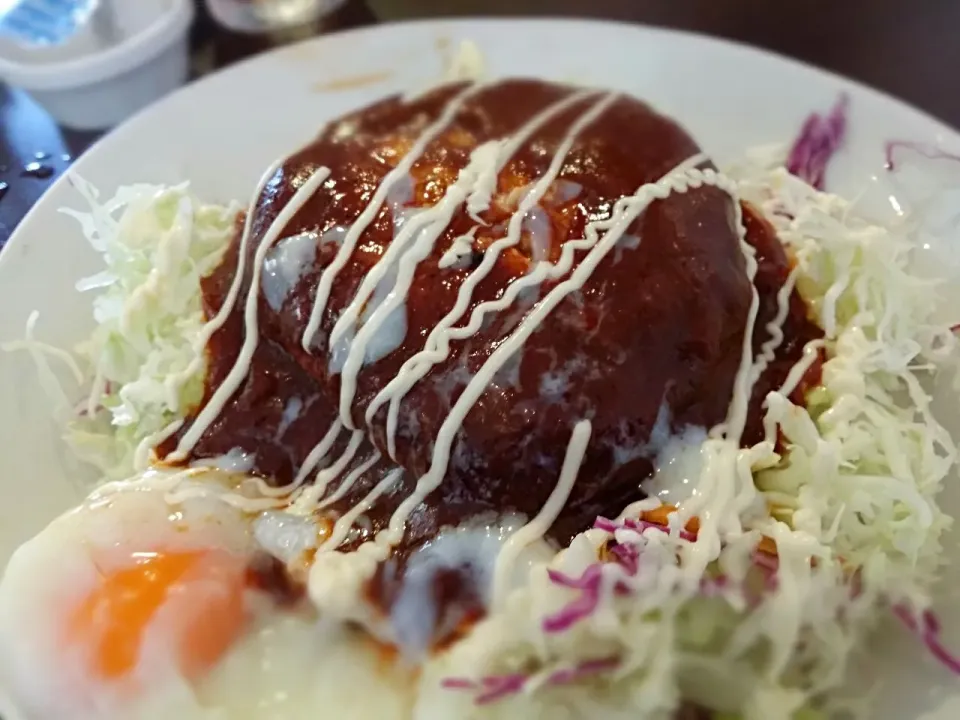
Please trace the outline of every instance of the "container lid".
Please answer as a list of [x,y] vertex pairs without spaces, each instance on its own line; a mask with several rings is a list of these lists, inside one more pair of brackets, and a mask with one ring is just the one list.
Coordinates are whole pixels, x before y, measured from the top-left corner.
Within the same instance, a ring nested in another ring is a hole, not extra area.
[[104,16],[102,10],[105,6],[101,0],[45,0],[41,2],[34,0],[8,0],[0,5],[0,38],[13,41],[27,47],[40,48],[62,45],[74,39],[93,19],[93,15]]
[[[0,31],[0,77],[12,85],[31,90],[62,90],[97,83],[119,75],[152,60],[180,38],[189,28],[194,16],[193,0],[98,0],[98,11],[109,14],[108,25],[98,27],[94,21],[97,17],[96,13],[89,14],[87,23],[78,26],[71,35],[64,35],[59,42],[31,43]],[[32,5],[36,0],[22,0],[22,4]]]

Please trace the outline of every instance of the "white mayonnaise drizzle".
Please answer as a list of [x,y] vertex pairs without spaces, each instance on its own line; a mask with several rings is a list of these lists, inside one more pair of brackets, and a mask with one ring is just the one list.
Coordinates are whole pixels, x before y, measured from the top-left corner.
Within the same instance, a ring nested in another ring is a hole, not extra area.
[[250,513],[258,513],[263,511],[283,508],[286,504],[285,500],[267,497],[263,498],[251,498],[232,492],[211,492],[208,486],[192,486],[166,494],[164,500],[168,505],[179,505],[194,499],[215,497],[222,502],[243,512]]
[[400,479],[405,471],[401,468],[397,468],[386,475],[371,491],[367,496],[337,520],[329,536],[320,549],[335,550],[343,541],[359,516],[371,509],[378,498],[393,487]]
[[438,263],[438,267],[442,269],[453,267],[458,267],[462,260],[469,257],[472,253],[473,243],[475,239],[475,233],[480,227],[475,225],[467,233],[456,238],[448,249],[441,257]]
[[754,281],[758,267],[755,249],[746,242],[746,229],[742,219],[743,209],[739,199],[738,187],[735,181],[713,172],[720,181],[716,186],[728,193],[733,201],[736,228],[738,233],[740,246],[746,265],[746,274],[751,286],[751,301],[742,341],[741,361],[734,379],[733,394],[725,421],[711,430],[710,435],[716,437],[723,436],[734,441],[738,445],[746,424],[752,390],[758,375],[754,373],[753,348],[753,337],[756,319],[759,307],[759,295]]
[[323,438],[312,449],[304,461],[287,492],[291,492],[300,486],[310,474],[326,456],[338,438],[342,429],[342,424],[337,420],[331,426]]
[[[730,437],[720,438],[711,431],[712,437],[702,446],[701,455],[703,466],[696,494],[681,504],[680,511],[672,519],[672,526],[680,527],[693,516],[700,517],[700,528],[696,541],[685,548],[690,577],[702,572],[709,561],[716,557],[720,550],[722,530],[729,538],[743,534],[740,518],[745,510],[760,500],[751,469],[754,465],[767,459],[774,451],[779,421],[792,405],[787,398],[796,388],[806,373],[816,360],[824,343],[820,338],[809,342],[804,346],[803,355],[791,369],[779,390],[768,394],[765,403],[767,411],[763,419],[765,440],[750,449],[739,449],[739,434],[734,442]],[[815,438],[817,434],[808,416],[804,414]],[[736,394],[731,403],[731,412],[737,400]]]
[[283,437],[292,424],[296,422],[300,417],[304,409],[304,403],[301,397],[293,397],[287,401],[282,412],[281,420],[274,437],[277,442],[281,441]]
[[364,276],[351,302],[344,308],[331,331],[329,341],[331,347],[338,343],[357,322],[362,311],[379,285],[388,275],[396,261],[403,258],[411,242],[418,241],[429,230],[435,231],[434,241],[446,227],[456,210],[466,197],[470,189],[476,185],[480,176],[496,169],[501,141],[490,141],[475,148],[471,153],[468,164],[460,171],[457,181],[447,188],[443,198],[433,206],[402,222],[399,231],[378,261]]
[[[473,215],[488,207],[500,171],[513,155],[539,128],[565,110],[596,93],[583,90],[551,105],[536,115],[508,140],[488,142],[475,149],[466,168],[462,170],[456,182],[448,188],[440,202],[408,221],[377,263],[366,275],[349,305],[342,312],[330,334],[329,347],[335,347],[355,325],[360,313],[397,258],[400,264],[388,300],[380,305],[354,339],[342,370],[340,405],[340,419],[348,428],[354,428],[350,408],[355,393],[357,376],[363,364],[366,346],[373,334],[405,298],[417,264],[427,256],[461,204],[466,200],[469,213]],[[416,242],[406,254],[409,242],[415,238]],[[395,459],[395,447],[391,444],[389,452]],[[516,243],[520,239],[518,225]],[[365,418],[370,422],[372,413]]]
[[[448,356],[452,327],[469,307],[475,288],[492,270],[501,252],[519,243],[526,213],[533,209],[555,181],[574,142],[583,130],[598,119],[619,96],[611,93],[604,96],[573,123],[558,148],[547,170],[528,192],[510,219],[506,236],[494,242],[485,250],[483,259],[478,267],[460,286],[454,307],[431,331],[423,349],[405,362],[394,379],[379,392],[366,410],[366,421],[370,422],[379,408],[386,402],[390,402],[387,424],[388,451],[392,459],[396,457],[396,430],[400,401],[413,386],[429,372],[430,368]],[[511,150],[516,142],[506,145]],[[471,336],[479,326],[470,330]]]
[[535,264],[548,259],[552,241],[552,230],[549,217],[546,210],[540,206],[536,206],[525,216],[522,228],[529,233],[531,251],[531,259]]
[[328,243],[338,244],[346,230],[341,227],[334,227],[320,235],[314,231],[307,231],[284,238],[271,248],[265,260],[261,285],[264,297],[272,310],[279,312],[287,298],[305,274],[315,263],[318,247]]
[[[276,241],[296,214],[313,196],[330,174],[330,168],[319,167],[301,185],[289,201],[278,214],[264,234],[256,251],[252,271],[252,278],[244,310],[244,341],[234,366],[206,405],[197,416],[190,428],[183,436],[175,452],[171,454],[169,459],[176,462],[184,459],[219,415],[249,373],[251,360],[260,340],[258,324],[258,304],[261,274],[265,257],[270,248]],[[240,263],[244,257],[245,243],[241,243]],[[241,277],[241,266],[238,262],[237,277]]]
[[765,326],[770,337],[761,345],[760,353],[754,365],[751,386],[757,381],[769,364],[775,357],[776,351],[784,340],[783,326],[789,313],[790,301],[800,270],[797,264],[791,271],[777,295],[777,315]]
[[554,489],[537,516],[509,537],[497,556],[494,567],[493,588],[493,608],[502,606],[509,590],[509,578],[514,563],[524,548],[542,538],[555,521],[566,504],[578,475],[592,432],[592,423],[588,420],[582,420],[577,423],[572,432],[558,481]]
[[[453,441],[466,416],[483,393],[495,374],[524,344],[556,306],[570,294],[582,288],[603,259],[646,207],[655,200],[668,198],[672,192],[686,192],[690,189],[710,185],[734,193],[736,188],[732,181],[711,169],[701,170],[689,165],[694,161],[703,161],[698,156],[685,161],[658,181],[643,186],[622,204],[623,209],[604,236],[565,280],[551,290],[519,325],[514,332],[497,347],[465,388],[442,424],[436,436],[430,468],[418,481],[414,492],[402,502],[391,518],[388,528],[378,535],[377,542],[389,548],[400,542],[410,513],[430,494],[438,488],[446,474]],[[749,372],[752,359],[752,350],[746,364]],[[754,287],[754,307],[757,296]]]
[[253,469],[255,461],[255,454],[249,453],[238,447],[234,447],[226,454],[220,456],[209,458],[205,458],[192,462],[191,465],[197,467],[207,467],[214,468],[226,473],[239,474],[247,474]]
[[[784,415],[789,414],[794,407],[789,397],[796,389],[803,378],[818,358],[821,349],[825,347],[825,340],[815,339],[806,343],[800,358],[791,368],[779,389],[768,393],[764,402],[765,413],[763,419],[764,443],[771,448],[776,446],[778,426],[782,424]],[[807,413],[797,414],[797,419],[800,424],[812,428],[814,438],[820,436]],[[845,411],[844,404],[838,404],[826,412]],[[816,446],[815,439],[811,445]]]
[[669,436],[657,451],[654,475],[643,485],[649,494],[656,497],[663,503],[677,507],[698,492],[698,482],[702,472],[703,457],[703,445],[707,438],[707,431],[703,428],[689,425],[684,431],[676,435]]
[[[216,332],[224,325],[234,308],[243,280],[246,262],[247,249],[252,231],[253,217],[258,199],[284,163],[285,158],[274,162],[261,176],[246,215],[238,249],[238,260],[235,274],[223,303],[216,315],[204,325],[193,344],[194,358],[182,372],[172,375],[165,380],[165,393],[169,396],[176,396],[184,384],[200,370],[205,360],[207,344]],[[195,444],[196,440],[188,447],[183,447],[182,455],[180,446],[171,456],[172,461],[182,460]]]
[[[569,152],[580,133],[596,121],[619,96],[615,93],[610,93],[604,96],[573,123],[554,154],[546,171],[528,191],[516,211],[510,218],[504,247],[519,243],[528,215],[537,210],[539,202],[557,179]],[[388,424],[387,437],[387,447],[392,457],[396,457],[396,419],[399,409],[399,402],[391,404],[388,423],[392,422],[392,429]],[[341,419],[344,412],[349,415],[352,392],[348,398],[343,388],[353,389],[344,381],[341,385],[340,407]],[[413,257],[415,263],[423,259],[433,246],[431,241],[419,254],[414,249],[408,255]],[[405,267],[406,285],[403,289],[404,295],[407,291],[416,265]],[[464,181],[468,184],[473,180],[468,174]],[[500,159],[496,166],[501,167],[506,159]],[[430,369],[429,365],[423,370],[424,374]],[[449,216],[444,222],[444,228],[449,221]],[[367,325],[375,330],[372,322]],[[491,252],[496,242],[487,251]],[[399,278],[394,293],[400,284]],[[482,169],[477,175],[483,176]],[[355,364],[359,364],[360,360],[355,360]],[[463,291],[463,284],[458,294]],[[402,376],[403,370],[396,377]],[[517,141],[515,137],[511,146]]]
[[305,487],[291,505],[291,511],[305,514],[309,514],[315,510],[318,503],[324,496],[330,481],[338,477],[349,465],[364,438],[362,431],[354,431],[351,436],[346,448],[339,458],[330,466],[319,471],[310,486]]
[[[522,350],[525,343],[564,299],[583,288],[604,258],[615,249],[640,214],[654,201],[707,185],[725,191],[734,200],[735,222],[753,293],[728,417],[718,429],[724,439],[707,441],[702,475],[717,482],[697,497],[698,503],[713,506],[741,505],[751,498],[731,483],[718,483],[716,476],[733,462],[737,475],[749,472],[748,457],[725,448],[742,434],[753,384],[780,346],[796,272],[779,293],[777,317],[767,326],[771,336],[754,362],[751,340],[760,297],[753,282],[757,269],[755,250],[746,243],[736,183],[712,169],[697,168],[707,159],[702,153],[687,159],[658,180],[617,201],[610,218],[588,224],[583,238],[564,243],[556,265],[546,260],[550,238],[534,236],[535,256],[531,272],[510,284],[499,299],[478,304],[465,327],[454,328],[470,306],[476,286],[491,272],[501,252],[519,243],[524,231],[543,234],[539,203],[556,183],[567,156],[581,132],[599,118],[620,96],[606,92],[572,123],[543,175],[522,194],[504,237],[489,245],[479,266],[461,284],[452,310],[431,330],[422,350],[409,359],[366,409],[367,424],[388,401],[387,439],[389,455],[394,456],[400,403],[412,387],[449,354],[451,341],[472,336],[480,329],[487,314],[508,308],[524,290],[568,275],[530,310],[467,384],[438,431],[429,468],[390,518],[388,527],[352,554],[358,564],[349,572],[362,577],[402,539],[410,513],[441,484],[447,472],[453,442],[469,412],[502,368]],[[363,440],[363,432],[355,429],[340,457],[317,472],[313,485],[301,488],[309,475],[324,462],[345,427],[354,430],[350,410],[355,397],[357,380],[375,334],[406,299],[417,265],[427,257],[461,205],[474,217],[490,205],[500,171],[537,130],[563,112],[599,93],[581,90],[545,108],[509,138],[476,147],[467,166],[436,205],[401,220],[392,243],[365,277],[332,329],[328,344],[345,343],[338,418],[304,461],[292,485],[265,493],[263,508],[277,504],[273,500],[300,490],[287,510],[307,516],[342,499],[381,458],[379,450],[356,466],[327,498],[328,485],[350,467]],[[323,166],[304,181],[264,234],[255,253],[251,284],[244,309],[244,342],[233,368],[182,439],[172,460],[185,458],[245,379],[259,340],[257,309],[265,258],[288,224],[331,173]],[[427,127],[401,162],[385,176],[368,204],[345,233],[335,258],[322,272],[301,344],[310,353],[336,278],[349,261],[363,233],[433,140],[453,121],[465,101],[485,86],[474,84],[453,97],[436,121]],[[582,419],[573,430],[556,487],[536,517],[511,536],[497,557],[494,570],[494,597],[501,603],[509,570],[518,555],[547,532],[570,496],[592,433],[591,422]],[[400,481],[405,470],[399,468],[385,475],[367,495],[339,518],[319,551],[333,556],[359,518]],[[251,208],[241,238],[237,272],[220,313],[203,328],[201,350],[233,310],[243,279],[253,212]],[[448,267],[471,250],[472,231],[440,258],[440,267]],[[806,366],[799,362],[780,389],[788,395],[816,357],[805,347]],[[710,554],[709,538],[724,521],[705,517],[696,551]],[[290,246],[305,253],[284,259],[282,279],[299,274],[307,255],[305,248]],[[389,292],[365,318],[370,298],[381,293],[383,281],[393,281]],[[276,164],[261,178],[254,204],[281,166]],[[575,269],[575,254],[587,252]],[[711,441],[726,446],[709,451]]]
[[381,459],[381,455],[379,451],[374,451],[374,453],[365,461],[358,466],[345,477],[334,492],[317,504],[316,509],[319,510],[329,506],[343,498],[362,476],[367,471],[377,462]]
[[468,165],[460,171],[457,181],[449,186],[440,202],[419,214],[405,224],[400,234],[390,245],[377,264],[365,277],[354,299],[341,315],[330,336],[331,347],[343,336],[336,333],[356,321],[360,306],[357,300],[364,296],[365,285],[375,286],[387,272],[386,268],[406,247],[410,238],[416,238],[412,247],[398,258],[393,287],[385,299],[374,311],[357,333],[350,345],[342,370],[340,394],[340,419],[348,427],[353,428],[351,408],[355,395],[358,376],[365,360],[368,344],[383,325],[405,302],[417,267],[431,252],[437,240],[446,229],[458,208],[466,199],[478,176],[486,167],[495,167],[500,142],[491,142],[478,146],[472,153]]
[[134,452],[133,465],[134,469],[138,471],[143,471],[149,468],[152,461],[156,459],[155,448],[174,435],[184,424],[182,417],[172,421],[160,430],[145,437],[141,440]]
[[[451,631],[462,619],[457,608],[438,601],[436,593],[436,582],[438,574],[452,571],[458,574],[473,596],[486,608],[490,607],[494,568],[509,539],[523,521],[522,516],[509,515],[502,518],[481,519],[476,518],[456,527],[445,527],[428,543],[416,549],[406,558],[400,589],[389,610],[390,627],[396,643],[409,658],[420,659],[430,648],[434,639]],[[530,566],[533,555],[528,554],[526,566]],[[517,562],[519,571],[523,565]]]
[[817,359],[819,355],[819,350],[825,347],[825,342],[821,339],[815,339],[810,341],[804,346],[802,358],[791,369],[778,392],[786,397],[792,394],[804,376]]
[[368,204],[350,228],[335,258],[322,272],[317,288],[310,316],[302,337],[302,348],[309,353],[313,352],[313,343],[320,326],[333,284],[337,276],[349,260],[361,235],[376,217],[394,184],[407,175],[430,143],[446,129],[459,112],[464,102],[484,87],[484,85],[470,85],[449,102],[438,119],[424,130],[416,142],[397,166],[387,173]]

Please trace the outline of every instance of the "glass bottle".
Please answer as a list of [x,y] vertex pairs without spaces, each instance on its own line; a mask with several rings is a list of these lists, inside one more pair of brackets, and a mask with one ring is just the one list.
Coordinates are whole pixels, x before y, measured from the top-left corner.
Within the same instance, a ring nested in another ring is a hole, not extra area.
[[364,0],[197,0],[201,3],[194,32],[194,47],[198,49],[199,72],[222,66],[275,47],[324,33],[371,24],[377,20]]

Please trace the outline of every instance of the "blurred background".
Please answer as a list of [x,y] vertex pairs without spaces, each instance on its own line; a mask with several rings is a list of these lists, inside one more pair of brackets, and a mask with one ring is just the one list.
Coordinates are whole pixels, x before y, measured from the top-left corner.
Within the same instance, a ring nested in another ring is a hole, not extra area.
[[122,119],[185,82],[275,46],[352,27],[418,18],[465,16],[569,16],[651,24],[714,35],[763,47],[857,79],[902,98],[954,126],[960,126],[960,101],[955,74],[960,65],[960,44],[955,40],[960,23],[960,2],[953,0],[705,0],[0,0],[0,247],[42,192],[94,141]]

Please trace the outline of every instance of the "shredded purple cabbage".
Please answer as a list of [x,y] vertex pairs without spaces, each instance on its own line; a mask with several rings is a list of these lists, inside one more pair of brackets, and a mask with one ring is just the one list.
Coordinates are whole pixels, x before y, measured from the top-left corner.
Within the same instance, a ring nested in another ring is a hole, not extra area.
[[823,190],[825,175],[829,161],[842,146],[846,133],[849,98],[844,92],[830,111],[825,116],[815,112],[808,116],[788,155],[787,168],[789,172],[805,181],[818,190]]
[[890,140],[885,145],[885,166],[888,171],[894,171],[897,169],[895,159],[896,150],[910,150],[919,154],[929,159],[940,159],[951,160],[960,162],[960,155],[945,151],[933,144],[901,140]]
[[[637,575],[641,568],[641,545],[627,542],[608,545],[610,559],[605,562],[598,561],[587,566],[578,577],[551,568],[547,570],[549,580],[556,585],[576,592],[576,596],[557,612],[544,618],[542,622],[543,632],[551,634],[563,632],[594,613],[601,599],[604,565],[614,565],[623,575],[613,584],[613,593],[618,596],[629,595],[632,591],[626,580]],[[441,684],[444,689],[475,692],[474,703],[485,705],[522,692],[530,676],[520,672],[500,675],[488,675],[476,680],[459,677],[445,678]],[[572,667],[555,671],[546,680],[546,685],[561,685],[574,683],[586,677],[615,669],[619,664],[619,658],[610,657],[584,661]],[[658,524],[628,517],[619,523],[599,516],[593,527],[612,534],[625,529],[640,533],[652,528],[662,532],[669,532],[668,528]],[[725,575],[701,579],[700,590],[704,596],[715,596],[729,590],[731,583]],[[765,575],[767,589],[776,585],[777,559],[758,552],[754,555],[757,566]],[[689,541],[696,541],[696,534],[683,530],[679,537]],[[752,599],[758,604],[762,598],[758,596]]]
[[[594,523],[594,528],[613,534],[617,531],[626,529],[634,531],[641,534],[648,529],[654,529],[663,532],[670,532],[669,528],[659,524],[643,520],[632,518],[626,518],[619,523],[599,516]],[[696,541],[696,534],[682,529],[679,533],[680,538],[689,542]]]
[[459,690],[472,690],[476,688],[477,684],[475,681],[465,678],[457,678],[446,678],[442,680],[441,685],[444,689]]
[[[489,704],[522,692],[531,675],[522,673],[511,673],[499,675],[488,675],[475,680],[467,678],[445,678],[440,685],[446,689],[475,692],[474,702],[478,705]],[[550,674],[544,683],[553,686],[560,686],[578,682],[586,678],[616,669],[619,664],[619,659],[614,657],[587,660],[570,667],[557,670]]]
[[925,610],[919,616],[910,608],[902,604],[892,606],[893,614],[923,642],[933,657],[951,672],[956,675],[960,675],[960,658],[945,648],[940,639],[941,626],[939,620],[931,610]]
[[556,671],[549,676],[546,684],[553,685],[565,685],[575,683],[587,677],[615,669],[619,666],[619,660],[614,657],[585,661],[572,668],[563,669]]
[[623,527],[623,526],[613,521],[603,517],[597,517],[594,523],[594,528],[612,534]]
[[483,679],[484,690],[475,697],[476,705],[482,705],[492,703],[510,695],[519,693],[523,689],[528,677],[519,673],[499,676],[493,676]]
[[610,552],[613,557],[624,569],[628,575],[632,576],[636,575],[639,570],[640,551],[634,546],[630,545],[617,544],[611,548]]
[[587,591],[599,585],[601,578],[601,563],[596,563],[587,567],[579,578],[574,578],[566,574],[554,569],[548,569],[548,577],[554,584],[559,586],[582,591]]
[[[578,591],[577,596],[557,612],[543,619],[542,628],[545,633],[560,633],[568,630],[577,623],[593,615],[601,599],[602,568],[605,563],[597,562],[587,567],[579,577],[574,577],[553,569],[548,569],[548,577],[554,585]],[[762,573],[765,590],[759,594],[755,591],[748,592],[750,605],[756,607],[762,600],[763,594],[777,589],[779,561],[777,557],[758,551],[753,554],[754,565]],[[615,543],[608,549],[613,562],[618,565],[626,578],[636,576],[640,569],[641,552],[639,545],[632,543]],[[621,530],[627,529],[640,533],[650,528],[667,533],[667,528],[654,523],[628,518],[619,523],[599,516],[593,527],[612,534]],[[729,579],[723,575],[713,578],[704,578],[701,582],[700,592],[706,596],[717,596],[730,589]],[[625,581],[617,581],[614,586],[614,593],[619,596],[630,595],[630,587]],[[685,540],[694,541],[697,535],[683,530],[680,535]]]
[[710,577],[708,576],[701,578],[700,585],[700,593],[705,597],[715,597],[723,595],[730,587],[730,582],[728,577],[724,575]]
[[[545,633],[557,633],[566,631],[575,624],[593,614],[601,598],[602,569],[603,563],[594,563],[586,568],[578,579],[552,569],[548,570],[548,577],[555,585],[579,591],[579,595],[557,612],[544,618],[542,626]],[[631,589],[621,580],[614,585],[614,593],[621,596],[629,594]],[[634,547],[632,551],[636,556],[637,562],[632,564],[633,572],[618,562],[628,575],[634,575],[639,568],[639,553]],[[624,554],[632,554],[626,548]],[[611,551],[616,559],[618,554]],[[628,546],[614,546],[627,548]]]
[[753,555],[753,561],[755,565],[764,571],[766,575],[775,577],[779,567],[779,558],[762,551],[756,551]]

